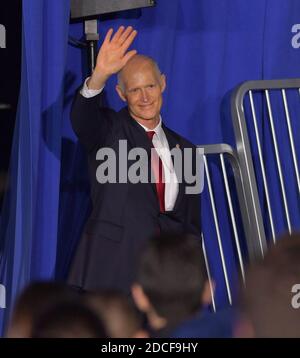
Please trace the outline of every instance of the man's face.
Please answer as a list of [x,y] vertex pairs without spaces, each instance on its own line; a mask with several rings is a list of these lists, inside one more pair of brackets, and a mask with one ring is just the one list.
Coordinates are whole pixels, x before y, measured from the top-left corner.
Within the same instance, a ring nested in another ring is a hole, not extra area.
[[144,64],[143,66],[139,66],[134,69],[130,69],[124,73],[123,78],[124,87],[121,95],[119,88],[118,92],[121,98],[127,102],[130,113],[134,119],[145,124],[149,121],[158,121],[162,104],[162,94],[165,88],[165,79],[164,75],[160,75],[151,64]]

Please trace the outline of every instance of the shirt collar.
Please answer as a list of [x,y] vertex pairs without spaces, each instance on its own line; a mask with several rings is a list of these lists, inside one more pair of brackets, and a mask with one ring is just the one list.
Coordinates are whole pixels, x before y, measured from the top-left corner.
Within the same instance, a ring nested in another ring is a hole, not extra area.
[[162,124],[162,119],[160,115],[160,119],[159,122],[155,128],[154,129],[150,129],[138,122],[138,124],[142,127],[143,127],[146,132],[150,131],[154,131],[158,137],[160,141],[161,140],[162,140],[163,133]]

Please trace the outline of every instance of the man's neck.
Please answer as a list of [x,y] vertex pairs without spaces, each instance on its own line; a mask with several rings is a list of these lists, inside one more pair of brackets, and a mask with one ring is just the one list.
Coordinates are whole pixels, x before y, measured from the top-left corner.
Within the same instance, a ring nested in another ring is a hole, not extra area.
[[156,128],[160,121],[160,117],[158,116],[152,119],[146,120],[139,118],[138,118],[131,114],[132,117],[140,124],[150,130],[154,130],[152,129]]

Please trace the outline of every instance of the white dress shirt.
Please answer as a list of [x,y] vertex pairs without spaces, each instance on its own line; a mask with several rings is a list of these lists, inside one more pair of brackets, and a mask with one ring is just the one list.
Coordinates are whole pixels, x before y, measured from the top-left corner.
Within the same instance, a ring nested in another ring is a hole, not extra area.
[[[177,177],[175,172],[171,155],[168,142],[166,136],[162,127],[162,118],[154,129],[149,129],[143,125],[138,122],[144,129],[146,131],[154,131],[155,133],[152,140],[153,144],[159,155],[162,161],[164,169],[165,185],[165,210],[169,211],[173,210],[177,198],[179,187]],[[89,98],[93,97],[97,95],[102,92],[103,88],[99,90],[93,90],[88,88],[86,83],[88,79],[87,77],[80,92],[84,97]]]

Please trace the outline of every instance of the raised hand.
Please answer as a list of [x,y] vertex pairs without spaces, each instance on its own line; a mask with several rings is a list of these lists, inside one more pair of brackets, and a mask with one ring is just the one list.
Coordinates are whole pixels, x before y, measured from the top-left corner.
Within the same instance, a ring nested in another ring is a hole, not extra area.
[[137,35],[137,31],[130,26],[126,28],[122,25],[113,36],[113,29],[110,29],[107,33],[103,43],[99,51],[97,58],[96,66],[92,76],[88,83],[88,87],[92,89],[98,89],[102,87],[110,76],[120,71],[126,64],[137,52],[136,50],[127,51]]

